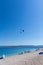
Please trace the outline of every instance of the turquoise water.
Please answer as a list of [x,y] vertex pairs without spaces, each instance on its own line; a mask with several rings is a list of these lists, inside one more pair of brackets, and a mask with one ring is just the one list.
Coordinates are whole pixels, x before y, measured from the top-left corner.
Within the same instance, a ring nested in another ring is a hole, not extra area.
[[[40,48],[40,46],[0,46],[0,55],[1,57],[4,53],[6,56],[13,55],[14,54],[15,55],[25,51],[32,51],[38,49],[36,48]],[[43,47],[42,45],[41,49]]]

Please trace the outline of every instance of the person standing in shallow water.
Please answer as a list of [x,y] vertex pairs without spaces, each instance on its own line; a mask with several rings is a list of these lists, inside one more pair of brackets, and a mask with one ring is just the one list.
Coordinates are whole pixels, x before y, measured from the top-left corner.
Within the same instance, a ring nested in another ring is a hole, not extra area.
[[5,54],[3,54],[3,60],[5,58]]

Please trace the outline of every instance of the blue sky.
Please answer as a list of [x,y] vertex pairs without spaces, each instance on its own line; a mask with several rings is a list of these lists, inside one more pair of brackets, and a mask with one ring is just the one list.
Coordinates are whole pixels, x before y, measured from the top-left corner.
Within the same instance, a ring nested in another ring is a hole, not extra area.
[[[0,45],[39,45],[43,44],[43,0],[3,0],[5,1],[1,0],[0,3]],[[20,31],[22,31],[19,29],[24,29],[24,31],[21,35]]]

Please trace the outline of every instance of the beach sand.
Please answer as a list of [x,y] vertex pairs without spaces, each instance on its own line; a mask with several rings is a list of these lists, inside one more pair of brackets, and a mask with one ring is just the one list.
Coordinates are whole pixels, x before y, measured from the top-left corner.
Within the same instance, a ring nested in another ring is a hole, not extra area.
[[20,54],[17,55],[9,56],[4,59],[0,59],[0,65],[43,65],[43,55],[39,55],[39,52],[42,51],[43,51],[43,50],[39,49],[40,50],[29,52],[31,53],[26,53],[19,55]]

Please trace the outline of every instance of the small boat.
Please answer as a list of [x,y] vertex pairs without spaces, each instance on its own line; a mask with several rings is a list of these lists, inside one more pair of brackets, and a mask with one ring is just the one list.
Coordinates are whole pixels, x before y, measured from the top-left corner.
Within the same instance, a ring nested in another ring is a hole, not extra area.
[[43,54],[43,52],[39,52],[39,54]]

